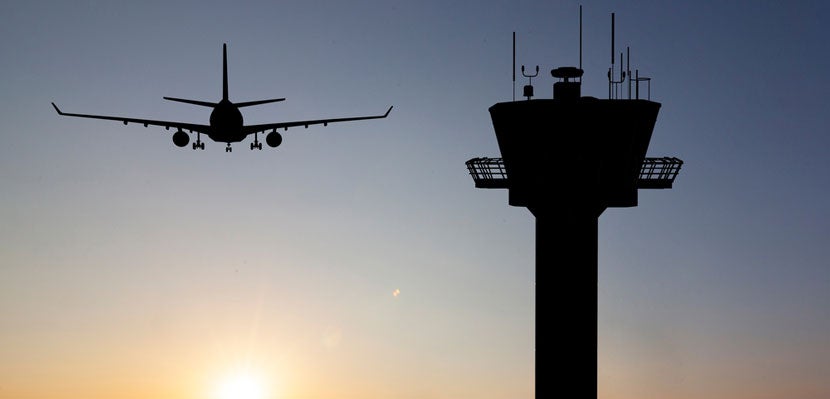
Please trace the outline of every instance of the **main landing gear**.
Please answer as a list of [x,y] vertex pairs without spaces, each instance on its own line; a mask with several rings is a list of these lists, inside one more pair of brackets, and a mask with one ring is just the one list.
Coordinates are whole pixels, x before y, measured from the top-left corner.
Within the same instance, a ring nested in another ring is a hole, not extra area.
[[203,142],[201,142],[200,138],[200,134],[201,133],[197,132],[197,140],[192,145],[193,150],[199,149],[204,150],[205,148],[205,146]]
[[258,142],[258,133],[259,132],[255,133],[255,139],[253,143],[251,143],[250,148],[252,150],[256,149],[261,150],[262,150],[262,143]]

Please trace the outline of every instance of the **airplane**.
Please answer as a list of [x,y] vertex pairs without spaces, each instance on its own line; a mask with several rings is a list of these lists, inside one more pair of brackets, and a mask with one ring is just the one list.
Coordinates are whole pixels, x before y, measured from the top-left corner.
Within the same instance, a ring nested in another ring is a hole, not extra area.
[[186,147],[190,141],[190,135],[184,131],[196,132],[196,141],[192,144],[192,148],[204,150],[205,146],[201,139],[201,134],[205,134],[214,141],[227,143],[226,152],[232,152],[231,143],[240,142],[253,133],[255,139],[250,145],[251,150],[262,150],[262,144],[258,139],[258,134],[271,130],[267,135],[265,141],[272,148],[278,147],[282,142],[282,137],[276,129],[282,129],[286,130],[290,127],[316,125],[321,124],[326,127],[329,123],[386,118],[392,110],[392,105],[383,115],[309,120],[248,125],[244,125],[240,108],[286,100],[281,98],[233,103],[228,97],[227,54],[226,42],[223,46],[223,93],[222,98],[218,103],[169,97],[162,97],[167,100],[213,108],[209,121],[209,125],[196,124],[172,121],[167,121],[62,112],[54,102],[51,103],[59,115],[87,118],[121,121],[125,125],[132,123],[143,124],[145,128],[149,125],[162,126],[168,131],[171,127],[178,128],[172,137],[173,143],[179,147]]

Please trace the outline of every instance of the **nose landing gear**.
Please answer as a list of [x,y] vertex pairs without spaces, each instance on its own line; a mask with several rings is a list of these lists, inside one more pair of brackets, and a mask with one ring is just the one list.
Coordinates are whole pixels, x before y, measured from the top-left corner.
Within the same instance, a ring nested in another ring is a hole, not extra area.
[[227,143],[227,145],[225,151],[228,152],[232,152],[232,148],[230,143]]

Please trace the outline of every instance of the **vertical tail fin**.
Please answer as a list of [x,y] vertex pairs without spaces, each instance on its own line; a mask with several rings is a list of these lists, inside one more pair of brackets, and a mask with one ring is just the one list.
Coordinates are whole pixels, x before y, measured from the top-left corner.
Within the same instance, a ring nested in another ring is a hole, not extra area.
[[228,100],[228,87],[227,66],[227,57],[226,44],[223,44],[223,100]]

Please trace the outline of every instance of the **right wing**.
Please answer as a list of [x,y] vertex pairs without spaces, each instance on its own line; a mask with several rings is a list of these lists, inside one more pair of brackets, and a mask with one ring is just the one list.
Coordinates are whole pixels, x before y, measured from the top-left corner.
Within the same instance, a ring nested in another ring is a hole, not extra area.
[[282,122],[252,125],[243,126],[243,133],[247,135],[262,132],[269,130],[282,129],[286,129],[290,127],[301,126],[305,126],[306,128],[311,125],[322,124],[325,126],[330,123],[361,120],[386,118],[392,110],[393,106],[390,106],[386,113],[382,115],[367,116],[355,117],[337,118],[313,120]]
[[209,125],[204,125],[170,121],[164,121],[143,119],[96,115],[69,113],[62,112],[52,101],[53,106],[59,115],[88,118],[110,120],[121,121],[126,125],[129,123],[135,123],[142,124],[146,127],[149,125],[162,126],[168,129],[172,127],[182,130],[187,130],[191,132],[196,132],[208,134],[211,129]]

